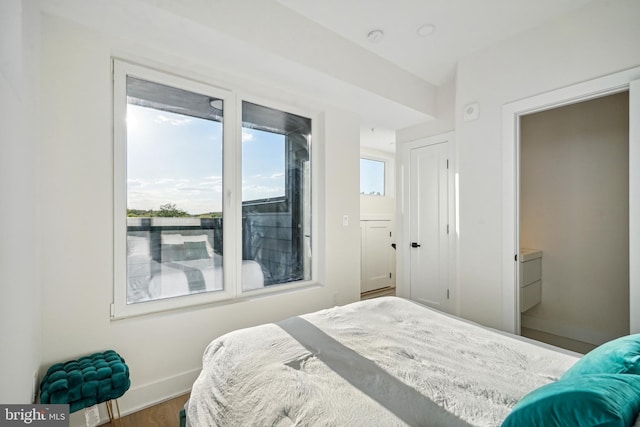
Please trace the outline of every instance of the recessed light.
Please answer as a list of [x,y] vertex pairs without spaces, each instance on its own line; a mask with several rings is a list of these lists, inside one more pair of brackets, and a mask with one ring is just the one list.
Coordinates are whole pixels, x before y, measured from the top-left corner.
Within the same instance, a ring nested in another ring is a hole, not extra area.
[[377,29],[369,32],[367,36],[368,41],[372,43],[378,43],[382,41],[384,37],[384,32],[381,30]]
[[420,26],[417,30],[417,34],[422,37],[426,37],[433,34],[434,33],[436,28],[435,25],[431,24],[427,24]]

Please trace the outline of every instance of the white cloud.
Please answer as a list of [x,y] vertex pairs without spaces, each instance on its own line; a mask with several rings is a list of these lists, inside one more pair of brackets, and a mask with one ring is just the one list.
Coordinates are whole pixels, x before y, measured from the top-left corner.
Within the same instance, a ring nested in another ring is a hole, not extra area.
[[245,142],[252,141],[255,139],[255,135],[252,133],[243,131],[242,134],[242,142]]
[[128,179],[127,182],[127,186],[129,189],[134,188],[138,188],[142,187],[146,185],[146,182],[143,181],[138,179]]
[[158,185],[165,185],[175,183],[178,185],[182,184],[183,185],[186,183],[190,182],[190,180],[186,179],[163,178],[162,178],[156,180],[153,184]]
[[180,126],[188,124],[192,121],[192,119],[188,117],[180,118],[171,118],[166,116],[162,114],[160,114],[156,116],[156,122],[159,123],[164,123],[169,124],[175,126]]
[[203,180],[209,183],[215,183],[213,184],[222,183],[223,178],[222,176],[218,176],[215,175],[211,176],[207,176],[203,178]]
[[162,205],[168,203],[175,204],[178,209],[184,210],[192,214],[198,214],[210,212],[217,212],[222,210],[222,176],[210,176],[198,179],[184,179],[162,178],[149,182],[139,179],[129,179],[128,192],[128,209],[157,209]]

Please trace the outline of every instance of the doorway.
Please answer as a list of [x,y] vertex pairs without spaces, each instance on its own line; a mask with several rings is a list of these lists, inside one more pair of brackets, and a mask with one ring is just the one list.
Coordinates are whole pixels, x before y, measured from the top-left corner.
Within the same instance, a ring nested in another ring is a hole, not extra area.
[[[520,274],[521,335],[584,353],[602,343],[629,333],[629,92],[625,91],[520,117],[520,248],[520,267],[526,274],[533,264],[525,259],[526,254],[537,253],[538,280],[533,283]],[[534,287],[536,292],[535,296],[528,290]]]
[[640,257],[640,119],[640,67],[635,68],[506,104],[503,108],[503,256],[502,264],[503,274],[503,329],[517,334],[521,333],[519,290],[519,278],[520,270],[518,256],[520,249],[519,223],[520,219],[519,185],[520,137],[520,118],[526,115],[597,98],[629,90],[629,263],[629,329],[631,333],[640,332]]

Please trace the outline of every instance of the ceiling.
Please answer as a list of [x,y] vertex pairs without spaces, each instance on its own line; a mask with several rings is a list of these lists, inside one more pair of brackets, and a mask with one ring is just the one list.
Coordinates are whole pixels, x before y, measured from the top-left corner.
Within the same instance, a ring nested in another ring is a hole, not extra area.
[[[269,81],[273,87],[293,93],[302,93],[318,102],[338,106],[347,111],[356,112],[361,118],[361,142],[363,146],[385,151],[395,151],[395,131],[430,121],[437,117],[438,86],[452,83],[457,64],[461,59],[517,34],[544,24],[596,0],[260,0],[63,0],[38,0],[43,12],[72,20],[127,41],[137,49],[141,46],[149,47],[159,54],[183,53],[185,58],[196,58],[207,66],[225,65],[218,75],[229,74],[249,82]],[[417,35],[417,29],[425,25],[433,25],[436,31],[426,36]],[[373,43],[366,37],[373,30],[381,30],[384,35]],[[200,64],[191,64],[191,68],[200,69]],[[202,55],[202,52],[215,52],[215,55]]]
[[[457,61],[465,57],[526,30],[532,29],[583,6],[593,0],[393,0],[276,0],[281,4],[343,37],[349,41],[379,56],[437,87],[454,79]],[[367,147],[387,151],[394,151],[395,133],[381,128],[372,133],[371,126],[364,124],[361,130],[362,144]],[[418,28],[430,24],[436,28],[429,36],[418,36]],[[382,30],[382,38],[372,43],[366,36],[373,30]]]
[[[393,0],[277,0],[282,4],[315,22],[425,80],[438,86],[453,78],[456,64],[459,59],[516,34],[539,26],[586,4],[593,0]],[[384,32],[383,40],[373,43],[367,39],[367,34],[376,28]],[[417,33],[418,28],[426,24],[435,25],[435,31],[430,35],[421,37]]]

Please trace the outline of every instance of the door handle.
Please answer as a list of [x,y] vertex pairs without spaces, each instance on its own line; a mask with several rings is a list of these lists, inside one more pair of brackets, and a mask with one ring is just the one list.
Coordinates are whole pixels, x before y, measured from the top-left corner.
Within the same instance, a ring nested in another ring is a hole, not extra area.
[[421,246],[421,245],[415,242],[412,242],[411,245],[412,248],[417,248]]

